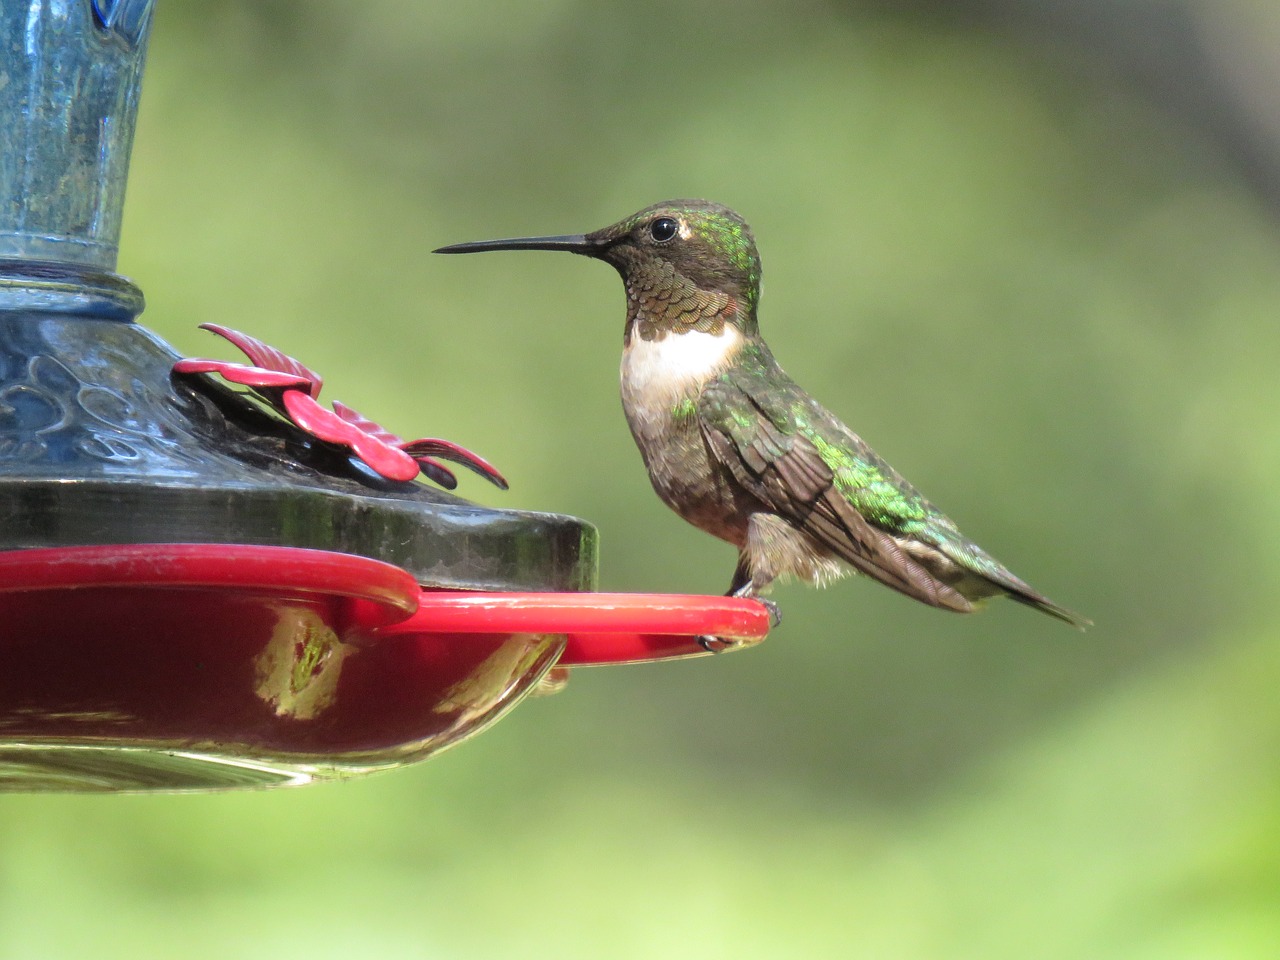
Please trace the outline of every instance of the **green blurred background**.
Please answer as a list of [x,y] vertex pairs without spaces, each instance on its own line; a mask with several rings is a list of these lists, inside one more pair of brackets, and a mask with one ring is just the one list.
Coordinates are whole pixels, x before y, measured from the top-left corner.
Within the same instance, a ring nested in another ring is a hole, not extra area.
[[718,593],[728,584],[733,550],[686,526],[653,497],[616,400],[624,295],[613,271],[577,258],[532,253],[446,260],[427,251],[455,240],[592,230],[659,198],[704,195],[738,208],[754,226],[767,270],[761,324],[782,364],[999,557],[1051,596],[1097,621],[1085,635],[1007,603],[968,619],[928,610],[867,582],[777,590],[787,621],[753,652],[692,662],[577,672],[562,695],[526,703],[486,735],[426,765],[345,784],[237,796],[7,797],[0,834],[0,957],[500,957],[1236,958],[1280,956],[1280,649],[1276,623],[1280,258],[1270,134],[1277,90],[1249,69],[1280,35],[1280,17],[1262,2],[893,2],[662,0],[658,3],[160,0],[142,101],[119,266],[147,291],[145,322],[185,353],[231,355],[195,325],[220,321],[263,338],[325,373],[328,392],[407,436],[444,435],[493,459],[513,482],[505,495],[466,475],[459,493],[490,505],[574,513],[599,525],[602,589]]

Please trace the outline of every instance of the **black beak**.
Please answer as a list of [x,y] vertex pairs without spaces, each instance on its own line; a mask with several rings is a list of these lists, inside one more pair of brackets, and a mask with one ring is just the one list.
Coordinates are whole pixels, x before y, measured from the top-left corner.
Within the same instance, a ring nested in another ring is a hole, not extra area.
[[562,236],[536,237],[506,239],[470,242],[451,245],[440,248],[432,252],[447,254],[481,252],[500,250],[552,250],[567,251],[589,256],[594,255],[604,244],[590,240],[584,235],[566,235]]

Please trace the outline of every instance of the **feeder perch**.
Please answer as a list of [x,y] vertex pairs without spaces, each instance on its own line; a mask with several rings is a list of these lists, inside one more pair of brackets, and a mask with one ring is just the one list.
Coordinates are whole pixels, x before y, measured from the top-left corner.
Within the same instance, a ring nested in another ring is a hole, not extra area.
[[319,375],[260,341],[221,325],[210,328],[243,350],[248,362],[184,358],[138,322],[142,292],[114,271],[127,170],[153,0],[0,0],[0,124],[0,608],[0,790],[169,790],[293,784],[360,774],[422,759],[484,728],[567,667],[703,655],[709,634],[731,648],[763,640],[769,621],[763,606],[740,598],[595,594],[597,531],[573,516],[485,508],[453,496],[453,463],[505,487],[501,474],[480,457],[443,439],[402,440],[341,403],[321,400]]

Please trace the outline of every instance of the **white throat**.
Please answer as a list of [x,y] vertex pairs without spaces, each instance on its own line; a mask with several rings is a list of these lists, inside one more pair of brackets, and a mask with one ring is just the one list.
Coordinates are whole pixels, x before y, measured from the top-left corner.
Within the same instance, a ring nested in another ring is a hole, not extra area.
[[655,415],[669,411],[679,401],[696,395],[704,384],[730,363],[742,345],[743,337],[737,327],[726,322],[717,333],[694,331],[679,333],[670,332],[659,340],[645,340],[635,335],[624,349],[621,364],[622,398],[628,414]]

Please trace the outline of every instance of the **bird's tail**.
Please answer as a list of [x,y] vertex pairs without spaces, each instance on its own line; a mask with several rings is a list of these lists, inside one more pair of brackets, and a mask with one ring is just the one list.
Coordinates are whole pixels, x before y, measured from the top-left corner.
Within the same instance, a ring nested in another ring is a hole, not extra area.
[[1075,612],[1056,603],[1028,587],[1024,590],[1011,590],[1006,588],[1006,593],[1011,599],[1043,612],[1078,629],[1083,630],[1092,625],[1093,621]]
[[1093,625],[1091,620],[1049,599],[1014,574],[971,541],[963,540],[958,543],[945,540],[938,544],[938,548],[955,563],[976,575],[973,582],[957,585],[958,590],[973,599],[999,594],[1003,594],[1018,602],[1033,608],[1081,630]]

